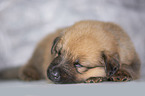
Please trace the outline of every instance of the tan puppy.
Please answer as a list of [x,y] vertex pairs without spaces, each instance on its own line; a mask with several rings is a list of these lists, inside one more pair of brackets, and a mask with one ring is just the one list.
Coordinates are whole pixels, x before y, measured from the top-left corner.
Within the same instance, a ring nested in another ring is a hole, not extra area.
[[23,80],[38,80],[44,78],[49,79],[55,83],[69,83],[92,82],[99,82],[107,80],[112,81],[128,81],[134,79],[138,79],[140,74],[140,61],[132,43],[128,36],[120,27],[115,24],[96,21],[80,21],[72,26],[59,30],[49,35],[42,40],[38,45],[32,57],[25,66],[16,69],[12,69],[8,71],[2,71],[0,74],[1,78],[9,79],[13,77],[17,77]]

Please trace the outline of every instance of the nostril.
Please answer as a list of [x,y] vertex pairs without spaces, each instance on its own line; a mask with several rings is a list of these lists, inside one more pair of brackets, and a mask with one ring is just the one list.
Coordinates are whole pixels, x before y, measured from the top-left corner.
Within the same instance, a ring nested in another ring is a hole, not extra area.
[[53,76],[57,78],[59,78],[60,74],[59,69],[57,68],[55,68],[52,73]]
[[60,74],[60,69],[59,68],[55,68],[53,69],[51,75],[52,73],[52,77],[54,81],[59,81],[61,77]]

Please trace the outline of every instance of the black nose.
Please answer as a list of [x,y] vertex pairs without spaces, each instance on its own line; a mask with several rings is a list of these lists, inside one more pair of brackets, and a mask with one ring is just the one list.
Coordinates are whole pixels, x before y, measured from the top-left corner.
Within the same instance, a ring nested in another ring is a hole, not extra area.
[[60,78],[60,72],[58,68],[55,68],[52,72],[53,77],[57,80],[58,79]]
[[54,68],[51,70],[52,69],[48,69],[47,74],[48,78],[53,81],[57,82],[60,81],[60,69],[58,68]]

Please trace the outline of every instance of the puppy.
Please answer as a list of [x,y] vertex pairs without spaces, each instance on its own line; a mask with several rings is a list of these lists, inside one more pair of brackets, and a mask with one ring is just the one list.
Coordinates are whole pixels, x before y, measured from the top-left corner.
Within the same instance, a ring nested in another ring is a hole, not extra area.
[[44,78],[49,79],[55,83],[80,83],[84,82],[89,83],[95,83],[103,81],[128,81],[138,79],[140,75],[140,61],[132,43],[130,39],[126,33],[117,25],[112,23],[108,23],[97,21],[80,21],[69,27],[57,30],[56,32],[51,34],[46,37],[40,42],[36,48],[32,57],[27,64],[21,67],[0,71],[0,79],[11,79],[18,78],[22,80],[28,80],[26,81],[43,79]]

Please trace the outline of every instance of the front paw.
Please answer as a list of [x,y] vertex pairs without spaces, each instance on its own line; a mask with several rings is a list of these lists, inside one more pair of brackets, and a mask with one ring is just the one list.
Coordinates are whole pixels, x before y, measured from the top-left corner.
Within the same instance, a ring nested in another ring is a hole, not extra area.
[[128,72],[121,70],[120,69],[117,73],[110,77],[108,77],[108,81],[122,82],[125,82],[133,80],[132,79],[132,78]]
[[104,79],[103,77],[92,77],[83,82],[86,83],[99,83],[105,80]]

